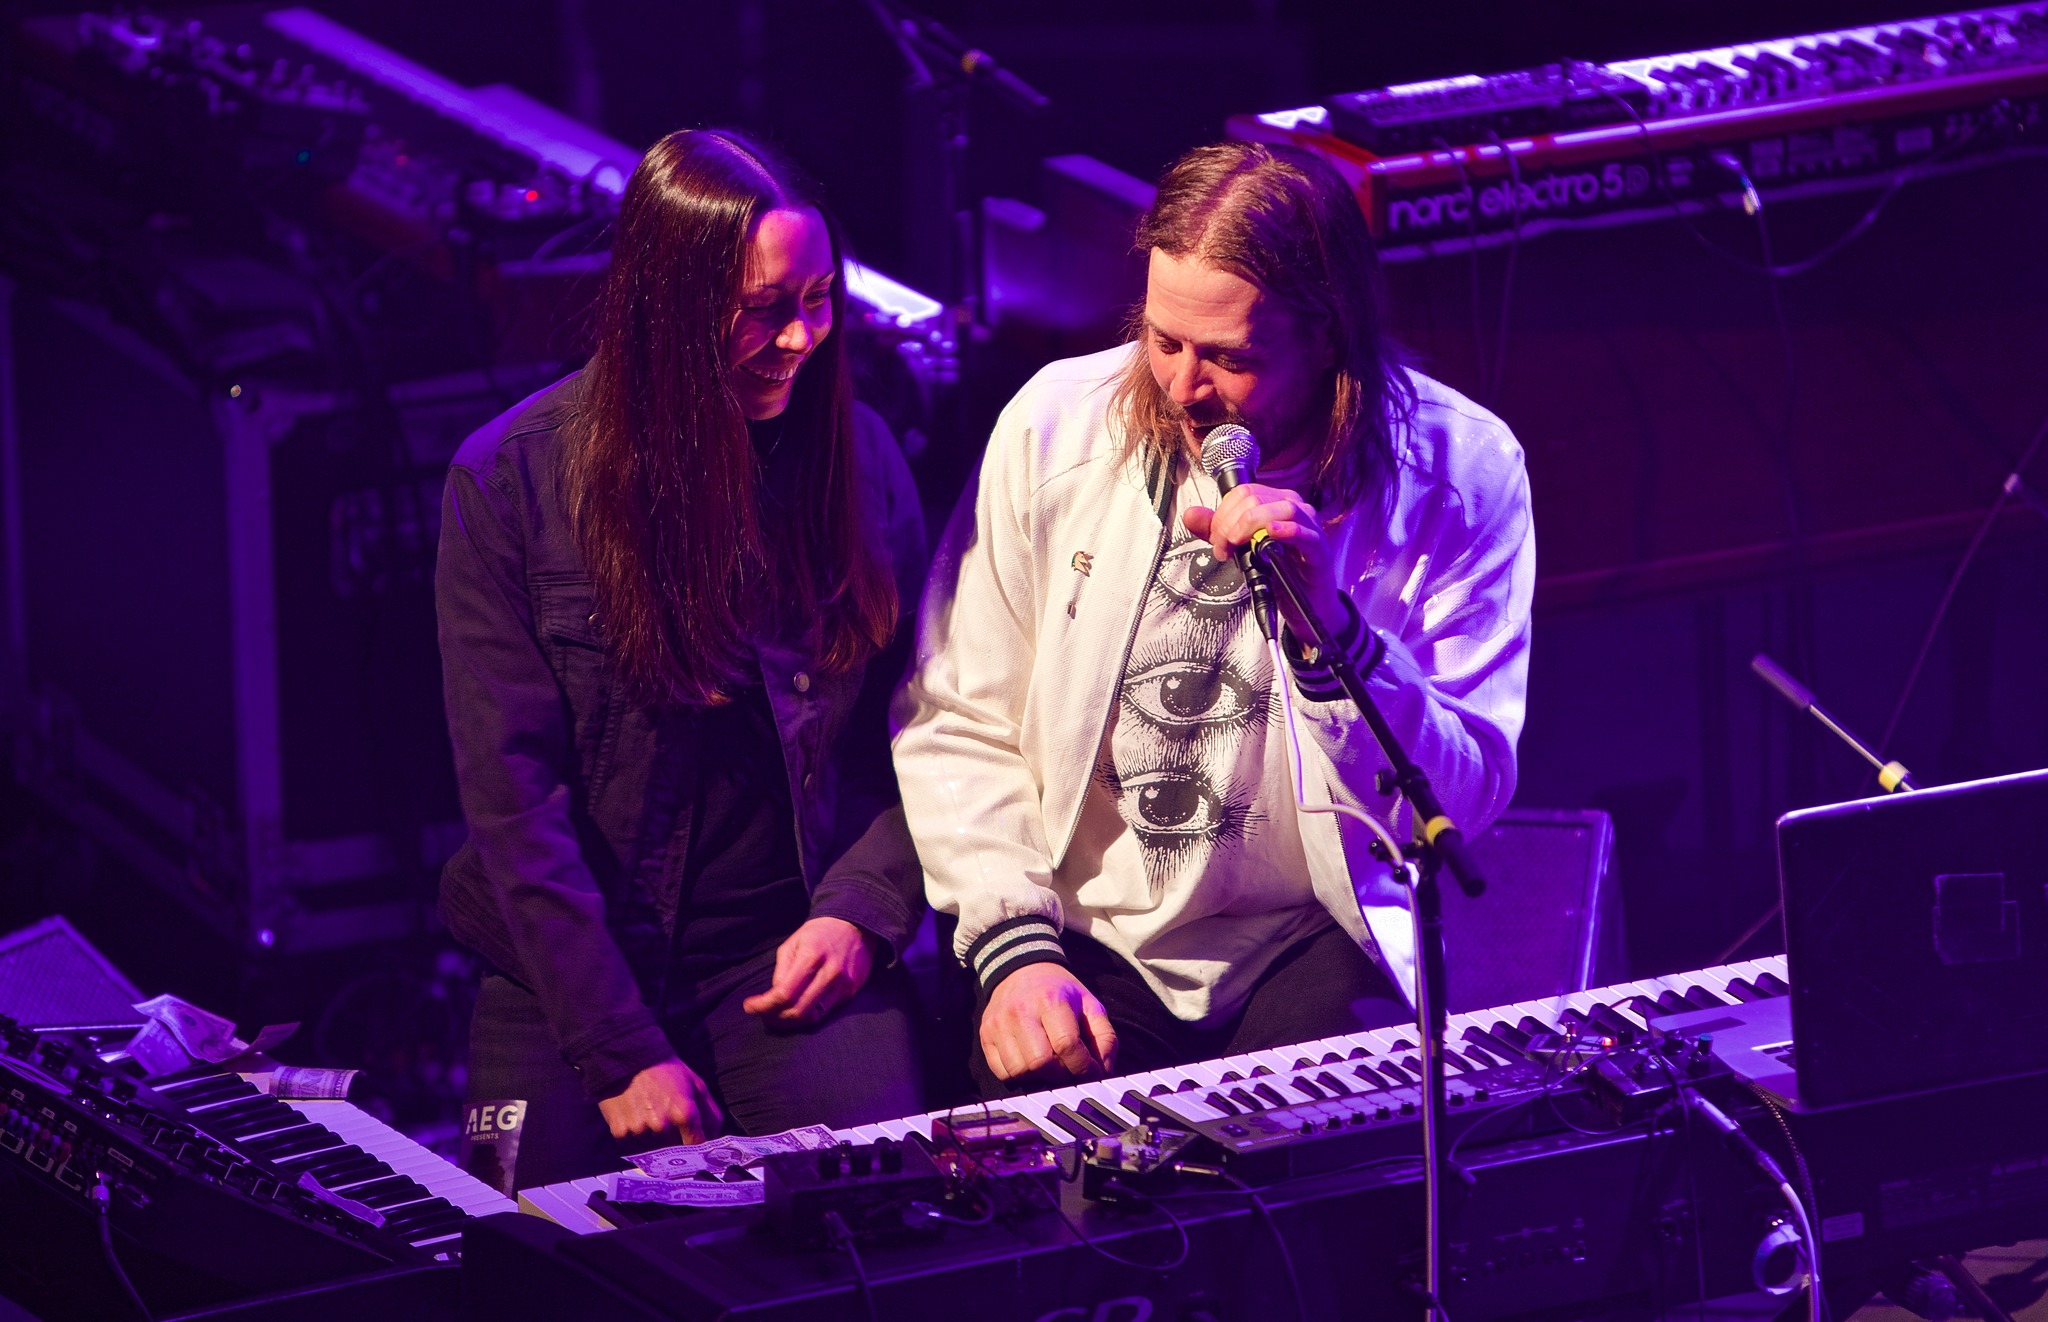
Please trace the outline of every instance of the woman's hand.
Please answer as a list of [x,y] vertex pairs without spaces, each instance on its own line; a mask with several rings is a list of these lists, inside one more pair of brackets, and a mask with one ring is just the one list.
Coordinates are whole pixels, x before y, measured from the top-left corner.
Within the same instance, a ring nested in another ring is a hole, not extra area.
[[674,1130],[682,1143],[699,1143],[713,1136],[723,1119],[702,1079],[675,1057],[639,1072],[622,1092],[597,1104],[614,1138],[623,1139],[634,1135]]
[[770,989],[743,1002],[744,1011],[788,1024],[816,1023],[860,990],[872,971],[873,959],[864,930],[845,920],[830,916],[809,919],[778,947],[774,976]]

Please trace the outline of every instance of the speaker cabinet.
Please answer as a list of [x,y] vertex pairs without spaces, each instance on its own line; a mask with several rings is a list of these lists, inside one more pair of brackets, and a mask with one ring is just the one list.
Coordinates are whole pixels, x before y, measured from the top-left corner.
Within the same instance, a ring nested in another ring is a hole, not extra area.
[[1613,866],[1614,838],[1611,818],[1599,811],[1510,810],[1471,843],[1489,887],[1483,896],[1472,900],[1453,884],[1442,887],[1448,972],[1448,1011],[1455,1013],[1558,995],[1621,979],[1621,910]]

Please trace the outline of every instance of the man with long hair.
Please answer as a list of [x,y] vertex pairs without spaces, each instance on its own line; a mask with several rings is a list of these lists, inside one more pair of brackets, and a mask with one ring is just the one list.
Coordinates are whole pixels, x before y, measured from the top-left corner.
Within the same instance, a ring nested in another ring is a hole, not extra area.
[[[1128,345],[1044,368],[998,420],[971,503],[962,502],[935,559],[914,672],[898,699],[897,768],[933,907],[959,916],[955,948],[981,987],[977,1075],[988,1094],[1108,1071],[1130,1072],[1291,1043],[1405,1019],[1414,970],[1405,901],[1362,826],[1311,810],[1340,800],[1404,831],[1409,813],[1375,778],[1387,763],[1292,613],[1281,630],[1288,674],[1275,675],[1236,555],[1261,528],[1283,547],[1309,606],[1365,675],[1376,703],[1462,827],[1482,830],[1510,800],[1525,689],[1535,548],[1521,450],[1499,419],[1406,366],[1389,334],[1375,250],[1351,191],[1327,164],[1294,149],[1231,142],[1195,150],[1169,169],[1136,237],[1149,262],[1147,292]],[[1198,463],[1205,436],[1225,422],[1249,428],[1265,456],[1255,478],[1222,497]],[[1276,684],[1292,684],[1305,777],[1296,786]]]
[[441,903],[450,931],[487,960],[472,1031],[469,1097],[525,1103],[514,1182],[521,1188],[618,1167],[618,1141],[699,1141],[728,1119],[746,1132],[872,1122],[920,1109],[900,953],[922,912],[918,866],[896,800],[886,741],[886,701],[909,648],[897,605],[912,601],[925,564],[922,517],[903,457],[878,417],[853,402],[843,332],[845,301],[840,239],[813,186],[777,155],[733,132],[673,133],[646,153],[624,194],[588,367],[510,410],[462,444],[448,478],[436,588],[447,706],[468,840],[444,872]]

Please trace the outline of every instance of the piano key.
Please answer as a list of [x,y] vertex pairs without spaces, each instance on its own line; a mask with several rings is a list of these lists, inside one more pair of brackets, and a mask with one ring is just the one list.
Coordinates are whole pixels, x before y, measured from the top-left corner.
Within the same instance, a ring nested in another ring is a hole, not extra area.
[[302,1171],[311,1175],[325,1187],[336,1189],[396,1174],[388,1164],[351,1148],[318,1163],[302,1165],[279,1163],[285,1171]]
[[871,1143],[878,1138],[887,1136],[879,1123],[838,1132],[848,1141],[855,1144]]
[[247,1152],[267,1158],[341,1146],[341,1140],[323,1127],[301,1122],[298,1126],[276,1130],[255,1138],[239,1140],[237,1145]]
[[1511,1023],[1503,1019],[1483,1030],[1483,1042],[1497,1042],[1518,1055],[1530,1042],[1530,1033],[1519,1023]]
[[1589,1014],[1593,1025],[1609,1035],[1624,1040],[1633,1038],[1640,1029],[1647,1026],[1626,1019],[1616,1007],[1603,1005],[1594,1008]]
[[210,1131],[236,1137],[254,1137],[273,1130],[302,1122],[302,1118],[286,1104],[273,1098],[261,1097],[236,1101],[215,1107],[194,1109],[191,1114],[197,1123]]
[[597,1176],[546,1186],[538,1186],[520,1191],[517,1207],[522,1212],[543,1217],[579,1234],[601,1233],[614,1227],[590,1209],[588,1201],[590,1193],[610,1190],[607,1176]]
[[1274,1107],[1284,1107],[1290,1105],[1293,1100],[1283,1094],[1271,1079],[1264,1079],[1251,1086],[1251,1092]]
[[1135,1118],[1125,1116],[1109,1101],[1096,1097],[1089,1097],[1078,1102],[1074,1108],[1077,1113],[1108,1134],[1119,1134],[1135,1125]]
[[1285,1070],[1291,1062],[1291,1056],[1285,1056],[1280,1052],[1269,1048],[1224,1058],[1220,1063],[1229,1071],[1234,1072],[1245,1078],[1264,1077],[1252,1073],[1261,1066],[1266,1067],[1267,1073]]
[[1774,973],[1766,970],[1759,972],[1752,984],[1767,995],[1773,997],[1789,995],[1789,984]]
[[1213,1106],[1203,1096],[1188,1094],[1174,1094],[1169,1104],[1174,1112],[1192,1121],[1203,1121],[1220,1119],[1232,1113]]
[[1699,970],[1687,976],[1686,981],[1688,988],[1699,987],[1719,994],[1731,979],[1740,975],[1742,970],[1738,965],[1725,965],[1712,968]]
[[396,1175],[351,1187],[344,1191],[346,1197],[379,1209],[397,1206],[427,1197],[427,1191],[416,1182],[406,1177]]
[[152,1084],[158,1092],[170,1097],[189,1110],[235,1099],[261,1095],[254,1086],[239,1076],[230,1074],[198,1078],[172,1088]]
[[884,1137],[894,1140],[900,1140],[908,1137],[915,1127],[910,1122],[901,1120],[883,1122],[876,1127],[880,1130],[878,1137]]
[[1374,1067],[1363,1062],[1347,1062],[1338,1073],[1341,1078],[1357,1081],[1352,1085],[1357,1093],[1368,1093],[1381,1091],[1390,1086],[1390,1079]]
[[449,1215],[459,1220],[463,1215],[444,1200],[425,1198],[382,1210],[386,1227],[408,1238],[415,1234],[438,1233],[438,1228]]

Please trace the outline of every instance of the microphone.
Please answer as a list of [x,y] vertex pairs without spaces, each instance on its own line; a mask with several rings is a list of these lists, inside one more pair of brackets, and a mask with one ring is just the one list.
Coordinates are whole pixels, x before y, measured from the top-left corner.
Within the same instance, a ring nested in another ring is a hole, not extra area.
[[1814,694],[1768,656],[1761,652],[1753,655],[1751,669],[1792,706],[1811,715],[1869,763],[1877,772],[1879,783],[1886,792],[1911,791],[1919,788],[1910,781],[1908,768],[1896,760],[1886,760],[1879,751],[1866,744],[1816,701]]
[[[1213,428],[1202,442],[1200,461],[1204,470],[1215,482],[1223,495],[1254,478],[1261,457],[1259,446],[1250,432],[1240,424],[1226,423]],[[1261,529],[1240,559],[1250,590],[1253,610],[1262,633],[1269,642],[1276,637],[1278,621],[1276,600],[1266,565],[1259,554],[1270,539]]]

